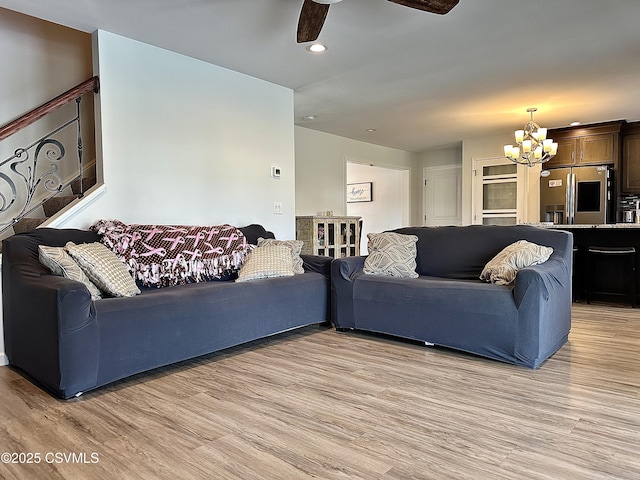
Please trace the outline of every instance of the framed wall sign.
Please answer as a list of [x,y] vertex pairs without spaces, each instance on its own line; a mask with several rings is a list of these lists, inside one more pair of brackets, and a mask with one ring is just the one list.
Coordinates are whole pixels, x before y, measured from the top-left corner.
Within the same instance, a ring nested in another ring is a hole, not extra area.
[[359,183],[347,184],[347,203],[366,202],[372,202],[372,182],[365,182],[363,183]]

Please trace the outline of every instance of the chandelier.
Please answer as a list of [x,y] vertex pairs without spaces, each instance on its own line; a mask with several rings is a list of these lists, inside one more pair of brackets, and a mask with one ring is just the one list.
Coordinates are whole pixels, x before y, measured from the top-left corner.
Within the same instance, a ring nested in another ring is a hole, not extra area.
[[547,128],[542,128],[533,121],[533,115],[537,108],[528,108],[526,111],[530,113],[530,121],[525,125],[523,130],[515,130],[515,136],[516,146],[512,145],[504,145],[504,156],[517,164],[526,165],[530,167],[539,163],[545,163],[555,156],[557,152],[558,144],[551,139],[547,137]]

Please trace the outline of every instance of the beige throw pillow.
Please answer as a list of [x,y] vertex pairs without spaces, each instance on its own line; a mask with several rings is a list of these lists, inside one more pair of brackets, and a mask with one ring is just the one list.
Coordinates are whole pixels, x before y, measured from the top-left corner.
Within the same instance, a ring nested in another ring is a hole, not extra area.
[[369,254],[365,260],[363,270],[365,274],[397,277],[402,278],[417,278],[420,276],[416,272],[416,255],[417,251],[416,244],[418,237],[414,235],[406,235],[389,232],[384,233],[370,233],[367,235],[368,239],[368,248]]
[[61,276],[83,283],[88,289],[93,301],[102,298],[99,288],[88,278],[80,267],[66,251],[63,247],[56,247],[40,245],[38,247],[40,263],[49,269],[54,275]]
[[487,263],[480,276],[480,279],[499,285],[510,285],[515,279],[519,269],[543,263],[548,260],[553,251],[552,247],[541,246],[524,240],[520,240],[506,247]]
[[300,255],[304,242],[300,240],[286,240],[266,239],[259,237],[257,245],[258,247],[262,246],[273,245],[282,245],[290,248],[291,252],[292,259],[293,265],[293,270],[295,274],[304,274],[303,261]]
[[64,247],[69,254],[80,266],[86,275],[104,292],[115,297],[131,297],[141,293],[125,266],[111,250],[101,243],[97,242],[77,245],[69,241]]
[[239,271],[237,282],[242,282],[259,279],[267,278],[293,276],[294,275],[291,251],[289,247],[282,245],[267,245],[255,248],[248,256],[244,264]]

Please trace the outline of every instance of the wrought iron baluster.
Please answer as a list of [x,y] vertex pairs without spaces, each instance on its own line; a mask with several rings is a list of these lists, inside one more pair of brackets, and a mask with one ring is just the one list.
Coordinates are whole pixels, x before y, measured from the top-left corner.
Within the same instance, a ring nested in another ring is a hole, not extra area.
[[77,116],[76,114],[77,124],[77,149],[79,169],[79,195],[80,199],[84,194],[83,175],[83,146],[82,137],[81,122],[80,107],[82,98],[78,97],[75,101],[76,101],[76,108]]

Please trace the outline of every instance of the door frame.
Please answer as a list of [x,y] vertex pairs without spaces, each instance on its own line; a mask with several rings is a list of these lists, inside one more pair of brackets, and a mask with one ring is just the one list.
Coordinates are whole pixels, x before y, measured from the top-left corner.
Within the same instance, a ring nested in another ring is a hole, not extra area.
[[[472,158],[472,170],[473,174],[472,181],[472,201],[471,224],[482,224],[482,205],[479,201],[480,197],[479,189],[478,185],[482,176],[479,174],[483,166],[498,165],[513,165],[514,163],[505,157],[488,157],[484,158]],[[516,211],[516,224],[524,223],[528,216],[528,207],[526,199],[528,188],[527,189],[528,174],[527,167],[516,165],[516,184],[517,188]]]
[[459,175],[459,180],[456,193],[458,200],[457,217],[456,215],[457,220],[456,225],[462,225],[462,164],[450,164],[448,165],[427,166],[423,167],[422,188],[422,204],[421,221],[422,225],[427,225],[427,209],[428,211],[426,190],[427,186],[427,177],[429,172],[443,172],[456,170]]

